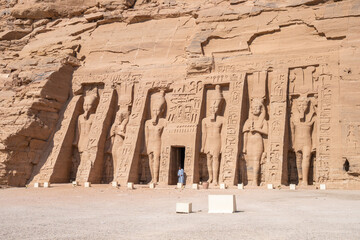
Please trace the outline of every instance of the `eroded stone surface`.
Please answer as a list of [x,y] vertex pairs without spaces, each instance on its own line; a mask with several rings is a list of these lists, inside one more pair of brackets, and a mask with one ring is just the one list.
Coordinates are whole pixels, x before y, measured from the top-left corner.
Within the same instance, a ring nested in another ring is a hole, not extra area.
[[[155,0],[83,1],[42,1],[29,0],[25,1],[0,1],[0,107],[1,111],[0,158],[0,184],[18,186],[38,182],[77,182],[108,183],[115,181],[122,185],[130,182],[153,183],[176,185],[178,167],[184,167],[187,184],[209,181],[213,183],[266,185],[297,184],[324,184],[339,188],[360,186],[360,132],[359,111],[360,5],[356,0],[331,1],[297,0],[268,1],[174,0],[159,1]],[[90,106],[91,114],[86,110],[90,98],[96,99],[96,107]]]

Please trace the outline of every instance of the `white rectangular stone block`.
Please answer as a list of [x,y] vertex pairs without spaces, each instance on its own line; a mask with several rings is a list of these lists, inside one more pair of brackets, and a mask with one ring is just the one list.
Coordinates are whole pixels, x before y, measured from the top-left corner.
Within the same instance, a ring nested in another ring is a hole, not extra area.
[[89,182],[85,182],[84,185],[85,188],[87,188],[91,187],[91,183]]
[[118,185],[117,181],[114,181],[110,184],[112,184],[112,187],[118,187]]
[[150,183],[150,189],[154,189],[155,187],[155,183]]
[[198,184],[192,184],[192,189],[198,190],[199,188]]
[[176,203],[176,213],[191,213],[192,211],[192,203]]
[[50,187],[50,183],[48,182],[44,182],[43,187],[45,188],[49,188]]
[[208,198],[208,213],[234,213],[236,210],[236,202],[235,195],[209,195]]
[[182,183],[177,183],[177,188],[180,189],[184,186],[183,185]]
[[290,184],[290,190],[296,190],[296,185],[294,184]]
[[242,184],[238,184],[238,189],[244,189],[244,185]]
[[34,184],[34,188],[39,188],[40,187],[40,183],[36,182]]
[[267,184],[267,189],[274,189],[274,188],[273,184]]
[[326,185],[324,184],[320,184],[320,190],[326,190]]
[[78,182],[76,181],[72,181],[72,186],[75,186],[73,187],[78,186]]
[[227,187],[225,183],[221,183],[220,185],[220,189],[226,189],[226,187]]
[[134,189],[134,183],[130,182],[127,183],[127,188],[130,189]]

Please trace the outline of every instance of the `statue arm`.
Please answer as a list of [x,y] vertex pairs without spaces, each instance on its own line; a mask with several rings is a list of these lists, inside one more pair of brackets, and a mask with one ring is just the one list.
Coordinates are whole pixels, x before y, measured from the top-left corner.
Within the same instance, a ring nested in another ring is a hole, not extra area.
[[243,153],[246,154],[247,150],[247,144],[248,136],[248,132],[244,132],[244,136],[243,149]]
[[243,153],[245,153],[246,155],[247,149],[247,142],[248,138],[249,126],[249,120],[246,120],[246,121],[243,127],[243,138],[244,136],[243,141],[244,139],[243,146]]
[[149,133],[147,121],[145,124],[145,146],[147,149],[148,143]]
[[127,117],[129,116],[125,117],[122,121],[120,125],[120,134],[118,134],[124,137],[126,129],[126,127],[129,121],[129,117]]
[[312,131],[312,152],[315,152],[317,148],[317,125],[316,121],[314,121]]
[[78,143],[80,135],[81,130],[80,127],[81,125],[79,119],[78,119],[75,131],[75,137],[73,143],[74,146],[78,146]]
[[204,152],[205,145],[206,141],[206,134],[207,136],[206,126],[205,119],[203,119],[202,122],[202,137],[201,148],[201,152]]
[[226,136],[224,128],[225,129],[226,129],[226,125],[225,127],[226,122],[224,118],[222,118],[221,134],[221,144],[220,153],[222,153],[223,146],[226,145]]
[[268,120],[267,122],[264,118],[262,126],[260,129],[255,129],[255,131],[259,132],[259,133],[264,135],[268,135]]
[[291,132],[291,139],[292,147],[294,147],[295,137],[295,126],[292,120],[290,124]]

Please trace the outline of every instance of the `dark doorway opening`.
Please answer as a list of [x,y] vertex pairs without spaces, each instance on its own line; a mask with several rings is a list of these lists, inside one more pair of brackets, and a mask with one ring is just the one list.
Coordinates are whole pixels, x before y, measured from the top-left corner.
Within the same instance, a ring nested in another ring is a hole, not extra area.
[[177,174],[180,166],[183,170],[184,169],[185,155],[185,147],[171,147],[170,167],[169,180],[169,185],[176,185],[178,181],[178,177]]

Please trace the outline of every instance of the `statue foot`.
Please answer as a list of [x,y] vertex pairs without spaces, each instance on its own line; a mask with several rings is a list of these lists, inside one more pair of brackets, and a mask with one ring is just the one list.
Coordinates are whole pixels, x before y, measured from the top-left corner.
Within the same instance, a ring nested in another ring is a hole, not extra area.
[[308,186],[308,183],[304,181],[301,181],[300,186]]
[[210,178],[208,181],[210,183],[214,182],[212,181],[214,180]]

